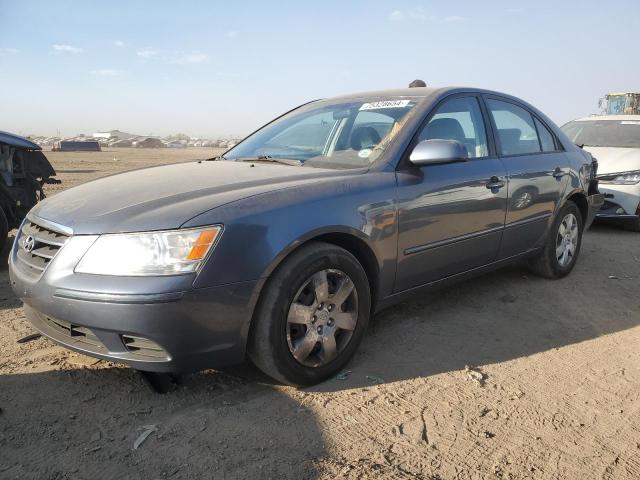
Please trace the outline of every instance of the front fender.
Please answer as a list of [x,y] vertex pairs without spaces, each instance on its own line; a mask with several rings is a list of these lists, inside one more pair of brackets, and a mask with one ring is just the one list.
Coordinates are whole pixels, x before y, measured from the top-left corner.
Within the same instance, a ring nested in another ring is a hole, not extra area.
[[206,287],[266,278],[298,246],[318,236],[335,233],[351,235],[366,243],[376,258],[380,274],[380,291],[391,291],[394,282],[397,251],[397,217],[395,197],[395,176],[393,172],[370,172],[347,178],[340,182],[329,181],[311,185],[298,186],[254,196],[210,210],[188,222],[184,227],[191,227],[220,223],[224,224],[224,233],[194,282],[194,287]]
[[[375,247],[373,239],[360,230],[347,225],[326,225],[308,232],[297,238],[284,247],[273,259],[261,275],[261,278],[267,278],[277,268],[279,264],[295,250],[308,241],[328,235],[339,234],[352,236],[364,242],[370,250],[375,252]],[[383,266],[380,261],[380,257],[376,256],[376,261],[378,264],[378,269],[381,270]]]

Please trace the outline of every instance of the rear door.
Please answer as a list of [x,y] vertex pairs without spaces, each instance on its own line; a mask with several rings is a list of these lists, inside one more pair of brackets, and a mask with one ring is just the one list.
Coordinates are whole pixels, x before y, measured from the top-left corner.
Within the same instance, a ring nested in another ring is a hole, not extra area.
[[566,187],[568,182],[569,162],[560,144],[544,122],[523,105],[501,97],[487,96],[485,99],[495,133],[497,151],[507,170],[509,190],[505,228],[498,258],[502,259],[510,257],[534,248],[546,231]]
[[474,95],[461,95],[447,98],[434,109],[412,143],[412,147],[420,141],[434,139],[458,140],[466,146],[469,156],[468,161],[419,167],[406,163],[397,172],[399,219],[398,260],[396,291],[400,291],[437,280],[493,262],[497,256],[504,224],[507,198],[506,171],[500,159],[495,156],[486,124],[487,116],[478,97]]

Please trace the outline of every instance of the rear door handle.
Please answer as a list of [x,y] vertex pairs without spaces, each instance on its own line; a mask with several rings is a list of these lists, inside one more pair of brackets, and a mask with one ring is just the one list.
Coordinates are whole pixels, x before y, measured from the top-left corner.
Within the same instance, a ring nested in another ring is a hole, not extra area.
[[505,186],[505,182],[499,179],[497,176],[493,176],[486,185],[486,188],[489,189],[493,190],[497,190]]

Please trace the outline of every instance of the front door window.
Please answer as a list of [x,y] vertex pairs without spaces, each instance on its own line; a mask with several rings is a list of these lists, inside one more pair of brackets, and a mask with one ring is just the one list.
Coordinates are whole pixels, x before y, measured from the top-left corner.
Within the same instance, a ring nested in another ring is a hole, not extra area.
[[483,119],[478,101],[475,97],[463,97],[450,100],[441,105],[433,116],[419,134],[419,141],[437,139],[456,140],[466,147],[469,158],[488,157],[487,138]]

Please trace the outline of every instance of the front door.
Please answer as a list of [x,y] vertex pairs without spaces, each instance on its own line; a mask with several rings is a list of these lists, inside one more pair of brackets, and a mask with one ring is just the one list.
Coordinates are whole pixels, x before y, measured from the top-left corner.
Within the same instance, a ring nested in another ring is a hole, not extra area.
[[411,165],[397,172],[399,220],[398,259],[396,292],[421,285],[490,263],[496,259],[504,226],[507,198],[506,172],[502,162],[490,149],[484,115],[478,98],[472,95],[454,97],[443,102],[421,130],[416,141],[435,139],[457,140],[467,147],[469,161],[419,167]]
[[506,166],[509,182],[509,195],[505,229],[499,255],[500,259],[511,257],[527,251],[539,244],[553,218],[554,213],[567,185],[569,177],[569,162],[558,141],[542,120],[523,106],[498,98],[487,98],[486,103],[495,129],[498,152]]

